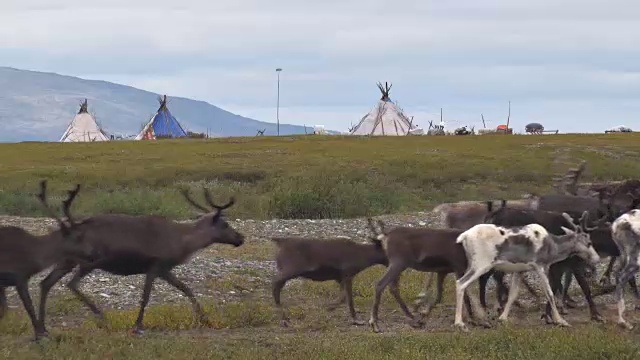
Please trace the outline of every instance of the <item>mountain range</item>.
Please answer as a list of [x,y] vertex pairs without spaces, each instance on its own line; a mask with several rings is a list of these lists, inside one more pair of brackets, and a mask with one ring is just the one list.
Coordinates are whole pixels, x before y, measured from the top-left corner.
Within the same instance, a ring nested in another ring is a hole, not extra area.
[[[2,127],[0,134],[0,142],[39,141],[58,141],[79,108],[80,102],[87,98],[90,112],[95,115],[99,124],[109,134],[124,137],[137,134],[158,108],[158,94],[128,86],[103,81],[82,79],[77,77],[5,67],[0,67],[0,123]],[[264,135],[277,135],[276,124],[248,118],[227,111],[206,102],[168,95],[168,108],[186,130],[196,132],[207,132],[212,136],[255,136],[258,130],[266,129]],[[304,134],[306,129],[302,126],[280,123],[280,135]],[[307,132],[313,132],[312,128],[307,127]]]

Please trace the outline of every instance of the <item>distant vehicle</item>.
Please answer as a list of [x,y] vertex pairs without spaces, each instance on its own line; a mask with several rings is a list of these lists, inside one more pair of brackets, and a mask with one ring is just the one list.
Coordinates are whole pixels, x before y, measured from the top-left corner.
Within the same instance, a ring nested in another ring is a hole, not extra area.
[[508,128],[507,125],[501,124],[502,125],[498,125],[496,129],[496,133],[511,134],[513,134],[513,128]]
[[475,134],[473,126],[471,130],[469,130],[468,131],[467,126],[462,126],[464,127],[457,128],[454,132],[455,135],[473,135]]
[[525,126],[525,132],[527,133],[538,134],[542,134],[544,131],[544,127],[542,124],[538,123],[530,123]]
[[617,132],[632,132],[631,128],[621,125],[620,126],[614,127],[604,131],[606,132],[604,133]]

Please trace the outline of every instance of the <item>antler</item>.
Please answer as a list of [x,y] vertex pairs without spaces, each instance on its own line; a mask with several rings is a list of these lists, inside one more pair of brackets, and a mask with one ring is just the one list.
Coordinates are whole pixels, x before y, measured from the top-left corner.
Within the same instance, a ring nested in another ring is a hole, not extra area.
[[586,161],[583,160],[578,166],[577,168],[570,168],[563,176],[552,179],[556,182],[556,187],[566,194],[573,195],[577,195],[578,185],[578,181],[584,172],[586,168]]
[[232,206],[235,202],[235,198],[232,196],[227,204],[221,206],[217,205],[213,202],[212,197],[208,189],[204,188],[204,196],[206,201],[211,207],[216,209],[220,211],[228,208]]
[[67,220],[70,224],[74,224],[75,222],[72,217],[70,212],[70,208],[72,203],[79,192],[81,187],[81,185],[76,183],[76,187],[72,190],[68,191],[68,198],[64,201],[63,202],[63,212],[67,218]]
[[568,213],[564,212],[563,211],[562,216],[568,221],[566,222],[570,223],[573,228],[573,230],[577,232],[581,230],[575,223],[574,221],[575,221]]
[[47,185],[47,180],[41,180],[40,183],[40,191],[37,195],[38,198],[44,207],[50,217],[54,218],[59,224],[61,228],[65,227],[68,225],[61,220],[55,213],[48,204],[46,197]]
[[589,212],[588,211],[584,211],[580,219],[579,220],[579,224],[582,231],[585,232],[594,230],[598,227],[588,227],[587,225],[589,214]]
[[375,235],[373,236],[378,236],[379,234],[375,227],[375,226],[374,222],[372,218],[367,218],[367,222],[369,230]]
[[220,214],[221,211],[230,207],[235,203],[235,198],[232,196],[230,200],[227,204],[221,206],[217,205],[213,202],[212,197],[208,189],[203,188],[204,197],[206,201],[210,208],[207,208],[196,202],[190,195],[188,189],[181,189],[180,191],[183,196],[190,204],[204,213],[208,213],[212,211],[212,209],[218,209],[217,214]]
[[385,225],[383,221],[381,220],[377,220],[377,223],[380,229],[381,233],[382,234],[386,234]]
[[180,191],[183,196],[186,200],[189,203],[196,208],[205,213],[208,213],[210,210],[199,204],[194,200],[191,197],[188,190],[186,189],[181,189]]
[[46,193],[47,189],[47,179],[40,180],[40,192],[36,195],[44,207],[50,217],[54,218],[58,223],[60,227],[63,231],[68,231],[72,225],[73,227],[74,221],[70,213],[70,207],[75,198],[80,190],[80,184],[77,184],[75,188],[68,192],[68,197],[63,203],[63,212],[67,218],[67,222],[64,221],[52,210],[47,201]]

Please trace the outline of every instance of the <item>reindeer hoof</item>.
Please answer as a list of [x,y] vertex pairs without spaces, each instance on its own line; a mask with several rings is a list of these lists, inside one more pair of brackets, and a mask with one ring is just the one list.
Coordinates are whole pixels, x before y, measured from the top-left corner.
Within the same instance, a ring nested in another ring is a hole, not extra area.
[[561,306],[558,306],[557,309],[559,314],[562,315],[567,315],[568,313],[568,312],[565,307]]
[[35,334],[34,341],[37,342],[38,342],[44,339],[47,339],[49,335],[48,331],[44,330],[46,331],[40,332]]
[[363,326],[367,324],[365,321],[353,319],[351,323],[351,325],[356,326]]
[[408,322],[408,323],[412,328],[417,329],[423,328],[424,324],[425,323],[421,320],[423,319],[415,319]]
[[133,328],[129,330],[129,332],[130,335],[140,336],[144,335],[144,331],[145,332],[142,328],[136,327]]
[[[515,304],[513,305],[519,308],[524,308],[523,304],[518,300],[515,300],[513,304]],[[503,309],[504,308],[500,309],[503,310]]]
[[546,324],[549,325],[553,324],[554,323],[549,315],[545,313],[544,312],[541,316],[541,319],[544,319]]
[[605,321],[600,314],[595,314],[591,316],[591,320],[597,322],[601,323],[605,323]]
[[211,328],[213,327],[213,323],[205,316],[201,317],[200,316],[199,323],[204,327]]
[[380,333],[382,332],[375,321],[370,319],[369,322],[368,322],[374,333]]
[[567,299],[564,301],[564,305],[568,308],[573,309],[577,308],[578,305],[577,302],[572,299]]
[[489,321],[485,320],[479,320],[475,322],[477,326],[479,326],[488,329],[493,327],[493,326]]
[[604,277],[599,280],[599,284],[604,287],[607,287],[611,285],[611,280],[608,278]]
[[96,316],[96,326],[100,329],[107,329],[109,326],[109,324],[105,316],[101,314],[97,315]]
[[457,330],[461,331],[466,333],[470,331],[469,330],[465,323],[455,323],[454,326]]
[[556,325],[564,327],[571,327],[571,326],[566,320],[562,319],[561,319],[556,322]]
[[634,328],[633,325],[632,325],[627,322],[623,320],[624,321],[620,321],[616,324],[618,324],[618,326],[622,327],[628,330],[632,330]]
[[281,320],[280,322],[280,326],[285,328],[289,327],[289,321],[287,320]]

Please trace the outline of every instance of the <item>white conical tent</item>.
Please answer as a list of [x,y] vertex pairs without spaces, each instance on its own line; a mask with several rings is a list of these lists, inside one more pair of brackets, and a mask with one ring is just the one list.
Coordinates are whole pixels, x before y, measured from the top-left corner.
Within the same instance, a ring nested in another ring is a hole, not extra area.
[[60,139],[59,142],[85,142],[104,141],[108,141],[108,138],[98,125],[95,118],[88,112],[87,99],[80,105],[80,109]]
[[408,135],[410,131],[413,127],[410,120],[397,105],[390,100],[389,93],[392,85],[387,84],[383,87],[381,83],[376,84],[382,93],[382,97],[370,112],[364,116],[356,126],[350,131],[350,135],[374,135],[403,136]]

